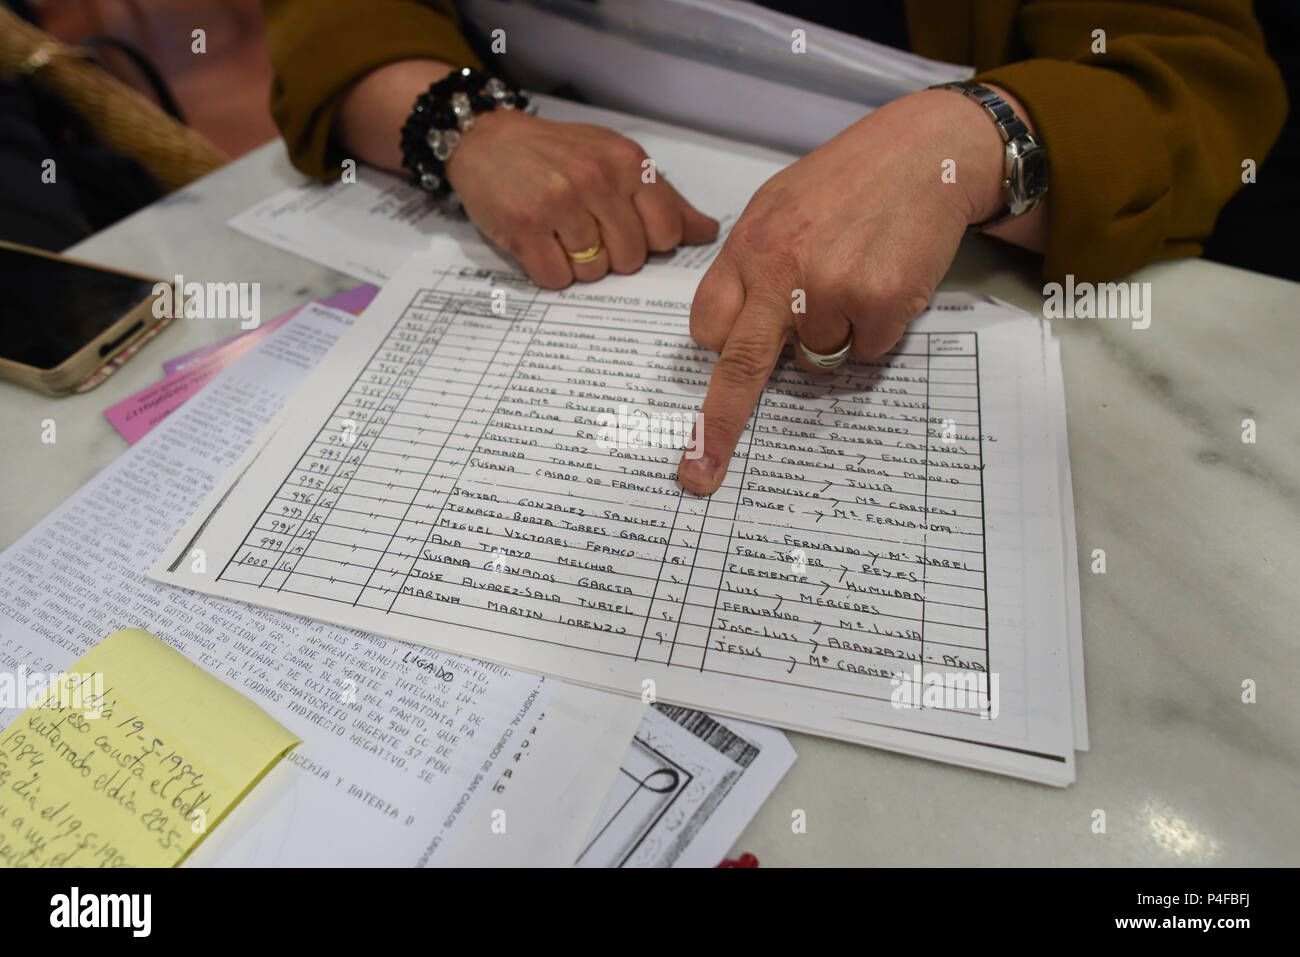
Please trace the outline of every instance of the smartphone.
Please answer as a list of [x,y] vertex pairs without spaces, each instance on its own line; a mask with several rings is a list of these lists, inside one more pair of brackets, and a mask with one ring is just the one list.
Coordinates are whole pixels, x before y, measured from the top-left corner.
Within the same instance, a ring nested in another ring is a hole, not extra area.
[[171,318],[154,313],[157,280],[78,261],[45,251],[0,241],[0,378],[55,396],[71,393],[132,346]]

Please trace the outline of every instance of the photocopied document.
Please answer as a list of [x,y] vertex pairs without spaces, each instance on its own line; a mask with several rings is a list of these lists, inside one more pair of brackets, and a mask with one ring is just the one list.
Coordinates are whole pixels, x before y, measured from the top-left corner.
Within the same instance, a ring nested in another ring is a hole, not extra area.
[[[93,644],[118,627],[142,626],[256,704],[302,741],[189,857],[186,864],[386,865],[437,864],[468,830],[508,759],[510,745],[548,708],[581,709],[585,719],[570,721],[560,742],[551,740],[543,721],[533,742],[538,754],[571,747],[589,750],[592,760],[552,787],[588,787],[603,796],[645,709],[638,700],[580,690],[582,700],[565,705],[568,686],[477,660],[412,647],[392,640],[159,585],[144,578],[144,570],[226,469],[266,425],[308,370],[354,321],[352,315],[312,304],[205,387],[0,556],[0,666],[12,673],[66,672]],[[590,823],[574,822],[569,846],[578,846]],[[10,725],[22,709],[0,709],[0,727]]]
[[[589,726],[594,716],[609,709],[609,693],[572,684],[563,684],[563,693],[553,694],[547,707],[507,742],[501,763],[487,783],[491,793],[442,863],[446,867],[571,866],[585,845],[586,835],[618,779],[618,771],[630,739],[607,735],[596,737]],[[642,719],[636,733],[642,734],[649,714],[646,705],[633,697],[622,699]]]
[[[255,329],[244,332],[218,344],[198,350],[180,358],[192,360],[170,369],[164,364],[165,378],[105,409],[106,418],[130,444],[136,442],[202,388],[218,374],[295,314],[303,306],[299,307]],[[340,294],[322,304],[358,314],[378,290],[366,285],[359,296],[355,290]]]
[[[555,859],[585,867],[717,867],[797,757],[785,735],[774,729],[712,716],[685,708],[657,705],[648,708],[634,738],[619,751],[618,772],[607,791],[584,788],[576,776],[573,786],[556,788],[567,776],[552,772],[539,781],[540,753],[527,738],[512,744],[511,762],[492,787],[493,797],[479,812],[488,821],[470,828],[447,862],[450,866],[490,867],[513,862]],[[586,713],[567,714],[555,699],[542,721],[588,720]],[[589,762],[592,756],[571,750],[545,759],[577,765]],[[525,821],[523,828],[492,828],[493,817]],[[588,832],[576,836],[568,823],[588,822]],[[539,840],[552,846],[548,852],[528,846]]]
[[781,733],[770,728],[732,720],[722,721],[694,709],[657,705],[649,711],[620,766],[619,775],[576,862],[581,867],[714,867],[720,862],[796,757],[792,747]]
[[[288,320],[308,303],[303,303],[256,329],[244,331],[210,344],[172,358],[163,363],[164,376],[170,377],[217,353],[230,356],[242,355],[241,347],[247,343],[250,347],[260,339],[258,332],[268,327],[273,327]],[[323,305],[359,315],[379,291],[376,286],[364,284],[344,291],[318,301]]]
[[707,499],[684,494],[674,475],[715,359],[685,331],[697,273],[668,267],[552,293],[533,286],[490,253],[448,243],[429,255],[413,257],[299,389],[273,444],[231,469],[150,571],[159,581],[637,696],[652,688],[657,701],[1063,784],[1073,780],[1074,736],[1057,444],[1044,371],[1043,324],[997,304],[939,296],[887,357],[814,378],[787,364],[777,370],[736,450],[724,487]]

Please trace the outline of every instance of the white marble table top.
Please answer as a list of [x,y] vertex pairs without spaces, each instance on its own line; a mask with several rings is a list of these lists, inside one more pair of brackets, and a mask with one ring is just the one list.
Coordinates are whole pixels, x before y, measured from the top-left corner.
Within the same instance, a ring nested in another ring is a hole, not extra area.
[[[765,864],[935,864],[1235,865],[1300,864],[1300,406],[1300,285],[1190,259],[1148,267],[1130,279],[1151,282],[1154,301],[1151,328],[1134,331],[1125,320],[1060,320],[1079,543],[1091,751],[1080,756],[1077,783],[1065,791],[793,733],[800,759],[736,844]],[[299,178],[275,142],[78,245],[69,254],[162,277],[261,282],[264,317],[357,284],[353,279],[233,232],[225,220]],[[6,547],[127,447],[101,412],[159,378],[163,360],[237,332],[237,321],[178,321],[100,388],[81,396],[51,399],[0,382],[0,547]],[[1031,311],[1042,310],[1042,287],[1031,258],[983,238],[966,241],[943,287],[990,293]],[[41,444],[41,422],[56,419],[58,443]],[[1105,549],[1107,573],[1090,574],[1091,552]],[[1257,421],[1257,443],[1242,443],[1242,419]],[[1257,682],[1258,703],[1242,703],[1244,679]],[[1093,833],[1094,810],[1106,812],[1106,834]],[[794,810],[806,812],[806,833],[792,832]]]

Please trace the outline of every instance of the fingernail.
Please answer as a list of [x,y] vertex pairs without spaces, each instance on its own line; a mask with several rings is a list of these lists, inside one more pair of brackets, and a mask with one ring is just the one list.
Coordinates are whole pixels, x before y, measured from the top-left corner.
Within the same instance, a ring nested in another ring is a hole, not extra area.
[[679,477],[683,483],[693,488],[706,488],[711,491],[717,484],[717,475],[719,464],[716,458],[706,453],[696,458],[683,458],[679,473]]

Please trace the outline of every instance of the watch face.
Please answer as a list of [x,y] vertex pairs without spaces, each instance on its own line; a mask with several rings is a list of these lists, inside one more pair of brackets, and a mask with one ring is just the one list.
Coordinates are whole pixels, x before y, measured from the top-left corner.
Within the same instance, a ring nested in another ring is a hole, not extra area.
[[1048,187],[1048,165],[1045,151],[1041,149],[1036,149],[1027,152],[1020,157],[1021,182],[1023,186],[1023,194],[1026,199],[1036,198],[1046,191]]

